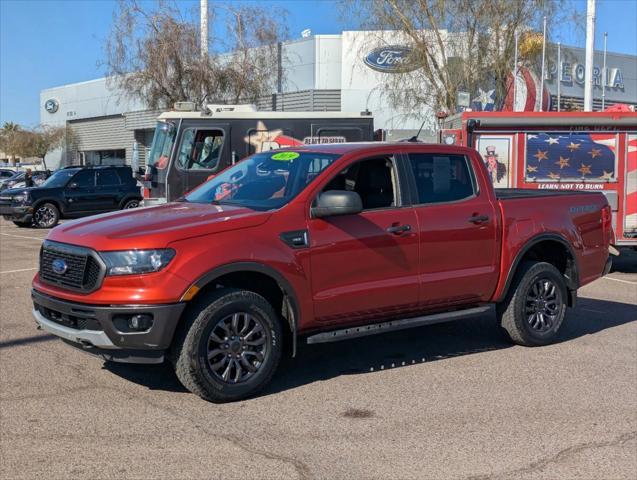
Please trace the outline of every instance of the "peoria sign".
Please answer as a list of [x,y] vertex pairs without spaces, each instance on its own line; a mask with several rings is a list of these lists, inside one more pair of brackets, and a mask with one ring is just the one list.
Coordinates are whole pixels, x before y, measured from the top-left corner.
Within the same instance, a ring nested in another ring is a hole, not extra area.
[[377,71],[387,73],[400,73],[414,70],[419,67],[412,57],[413,49],[403,46],[391,45],[376,48],[369,52],[363,59],[364,63],[370,68]]

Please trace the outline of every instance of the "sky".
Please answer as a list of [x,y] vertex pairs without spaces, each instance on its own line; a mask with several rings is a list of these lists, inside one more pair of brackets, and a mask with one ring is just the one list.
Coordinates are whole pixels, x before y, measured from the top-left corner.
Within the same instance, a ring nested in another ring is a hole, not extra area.
[[[0,125],[9,120],[31,127],[39,123],[39,93],[42,89],[104,77],[104,67],[99,64],[104,57],[104,42],[111,28],[113,13],[117,6],[117,0],[0,0]],[[339,17],[338,0],[301,0],[271,1],[261,0],[259,4],[285,8],[288,12],[289,33],[292,38],[298,38],[302,30],[309,28],[315,34],[332,34],[357,27],[352,20]],[[637,55],[637,0],[597,0],[596,49],[603,49],[603,31],[608,31],[608,51]],[[554,40],[568,45],[585,47],[584,27],[565,24],[554,35]],[[179,0],[183,9],[189,10],[198,8],[199,0]],[[568,0],[579,12],[586,12],[586,0]]]

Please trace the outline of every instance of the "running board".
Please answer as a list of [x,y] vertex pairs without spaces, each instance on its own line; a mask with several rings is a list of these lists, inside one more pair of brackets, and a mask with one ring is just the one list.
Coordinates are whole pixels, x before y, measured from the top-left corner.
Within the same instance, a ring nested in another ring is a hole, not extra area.
[[337,330],[312,335],[307,338],[307,343],[312,344],[334,342],[343,340],[405,329],[455,320],[470,315],[479,314],[489,311],[491,307],[487,305],[484,306],[460,310],[391,321],[368,325]]

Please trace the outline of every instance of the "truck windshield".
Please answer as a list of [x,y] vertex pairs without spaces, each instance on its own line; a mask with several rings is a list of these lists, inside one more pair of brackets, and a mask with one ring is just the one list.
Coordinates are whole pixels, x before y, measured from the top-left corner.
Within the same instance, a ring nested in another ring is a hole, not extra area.
[[78,171],[78,169],[62,169],[64,170],[59,170],[52,174],[45,182],[40,185],[41,187],[52,188],[58,188],[63,187],[67,184],[68,180],[74,176]]
[[267,210],[281,208],[297,195],[315,178],[342,155],[335,154],[274,150],[249,157],[218,175],[184,197],[185,201],[197,203],[229,204],[243,206],[257,210]]
[[149,156],[147,160],[147,165],[152,166],[160,170],[167,168],[176,133],[176,128],[173,123],[160,121],[157,124],[155,131],[151,149]]

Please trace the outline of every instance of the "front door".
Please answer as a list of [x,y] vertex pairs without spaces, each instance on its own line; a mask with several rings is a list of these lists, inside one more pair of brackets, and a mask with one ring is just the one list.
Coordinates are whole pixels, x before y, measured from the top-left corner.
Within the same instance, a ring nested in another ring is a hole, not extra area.
[[416,196],[414,203],[419,226],[420,246],[421,304],[426,308],[431,307],[488,301],[496,286],[499,270],[499,248],[497,226],[497,214],[486,192],[479,192],[470,159],[465,156],[446,153],[411,153],[407,156]]
[[416,309],[418,301],[418,250],[417,219],[413,208],[401,206],[394,158],[390,156],[356,162],[330,180],[323,190],[348,190],[357,192],[361,196],[364,211],[357,215],[348,215],[309,220],[309,228],[312,284],[315,317],[319,322],[332,323],[351,323],[372,321],[376,319],[407,315]]
[[227,166],[224,160],[229,156],[230,144],[230,129],[228,124],[211,124],[207,121],[206,124],[186,124],[182,127],[176,155],[171,164],[168,176],[168,200],[171,201],[176,199],[200,185]]
[[99,203],[96,190],[95,181],[95,169],[81,170],[76,174],[72,178],[67,184],[64,190],[64,195],[67,207],[66,208],[67,212],[71,213],[90,212],[99,211]]

